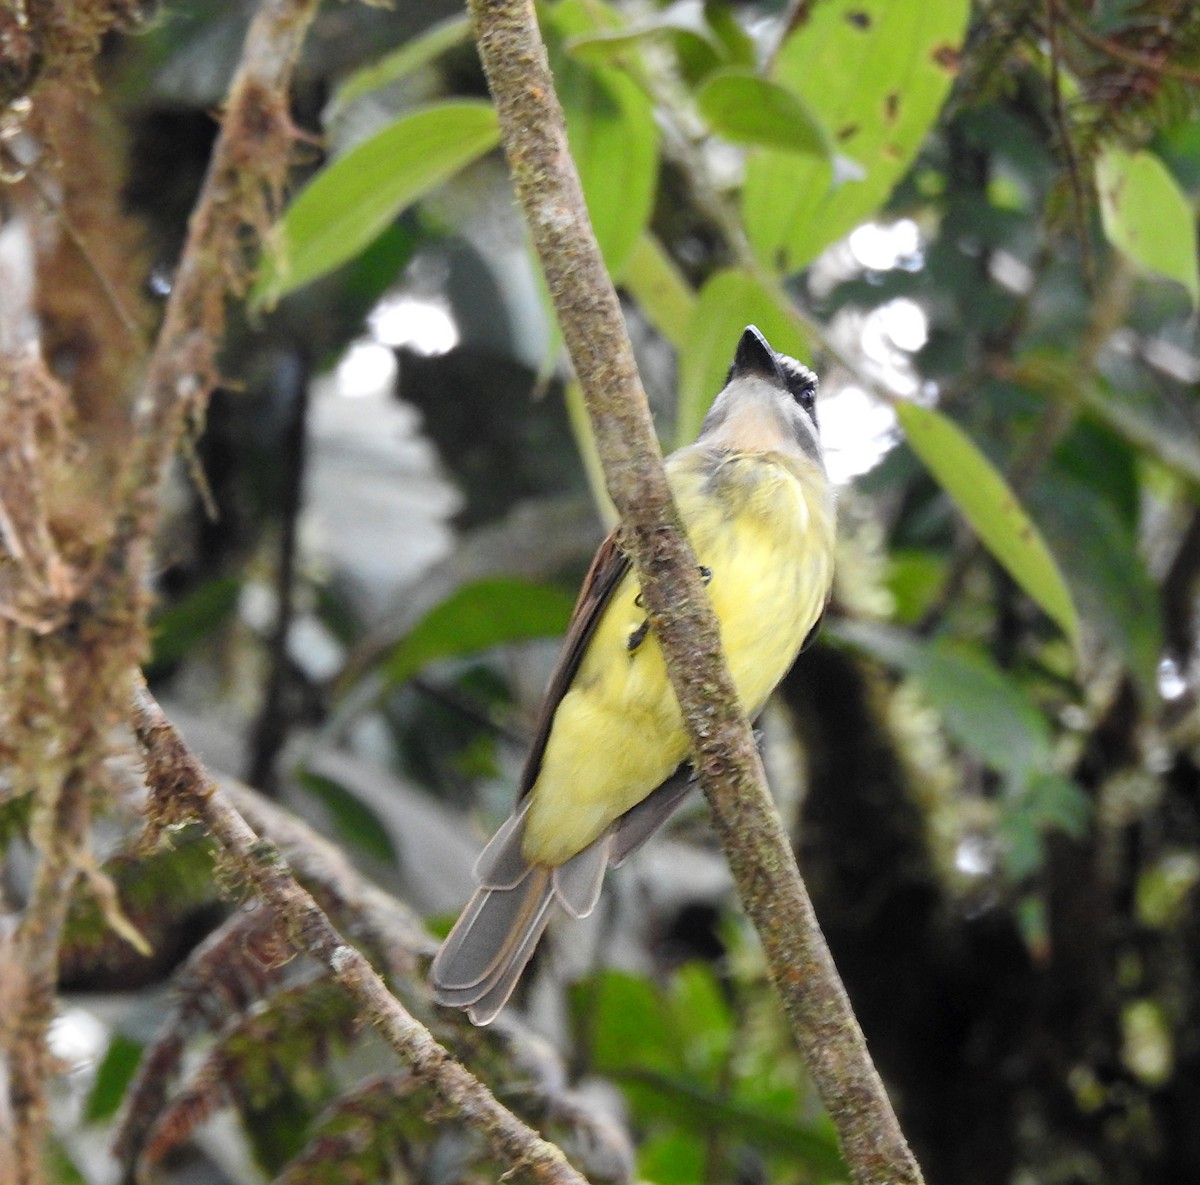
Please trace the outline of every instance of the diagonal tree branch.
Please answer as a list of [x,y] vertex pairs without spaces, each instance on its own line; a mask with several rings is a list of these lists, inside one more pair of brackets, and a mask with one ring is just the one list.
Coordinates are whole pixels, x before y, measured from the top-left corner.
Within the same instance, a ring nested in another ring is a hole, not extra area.
[[362,953],[346,942],[308,891],[296,881],[275,844],[256,835],[168,721],[143,682],[134,691],[133,725],[146,759],[152,826],[198,817],[267,904],[286,925],[293,946],[325,965],[416,1076],[428,1085],[449,1113],[469,1123],[484,1139],[492,1155],[544,1185],[586,1185],[585,1179],[567,1162],[562,1153],[501,1105],[488,1089],[455,1060],[399,1002]]
[[606,273],[591,227],[531,0],[469,0],[479,48],[500,117],[503,144],[594,429],[610,495],[621,516],[623,543],[634,560],[651,623],[658,636],[691,740],[694,758],[743,903],[763,942],[771,974],[815,1082],[836,1127],[851,1176],[859,1185],[922,1181],[921,1174],[903,1136],[836,971],[767,788],[759,756],[724,659],[716,623],[667,486],[660,455],[614,289]]

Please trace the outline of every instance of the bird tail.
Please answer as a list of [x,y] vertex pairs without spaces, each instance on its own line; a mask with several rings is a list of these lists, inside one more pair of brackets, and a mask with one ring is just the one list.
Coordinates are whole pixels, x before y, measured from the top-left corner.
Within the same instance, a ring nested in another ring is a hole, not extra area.
[[474,869],[479,886],[435,957],[430,972],[437,1002],[465,1009],[474,1024],[483,1025],[494,1019],[511,994],[549,920],[551,904],[557,901],[572,917],[581,918],[593,912],[609,859],[611,830],[559,867],[528,863],[520,852],[528,803],[527,799],[500,829],[482,853]]

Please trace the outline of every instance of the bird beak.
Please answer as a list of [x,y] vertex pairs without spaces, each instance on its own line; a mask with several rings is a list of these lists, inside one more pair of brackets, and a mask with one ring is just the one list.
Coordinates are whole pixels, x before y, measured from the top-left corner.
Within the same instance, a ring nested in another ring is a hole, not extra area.
[[740,339],[727,381],[755,376],[765,379],[786,390],[786,380],[776,359],[776,355],[762,334],[754,325],[746,327]]

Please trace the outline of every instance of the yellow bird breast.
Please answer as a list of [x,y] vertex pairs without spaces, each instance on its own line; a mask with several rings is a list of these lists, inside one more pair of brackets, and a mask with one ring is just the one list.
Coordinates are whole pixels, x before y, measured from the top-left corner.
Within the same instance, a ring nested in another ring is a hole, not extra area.
[[[696,447],[676,453],[668,462],[668,478],[699,563],[709,572],[708,589],[736,687],[747,715],[757,715],[823,611],[832,574],[833,512],[826,479],[816,466],[761,454],[727,455]],[[616,590],[596,627],[572,684],[558,706],[531,797],[522,851],[528,861],[556,867],[583,849],[617,819],[664,781],[688,755],[689,744],[657,640],[645,631],[645,612],[635,603],[640,587],[631,571]]]

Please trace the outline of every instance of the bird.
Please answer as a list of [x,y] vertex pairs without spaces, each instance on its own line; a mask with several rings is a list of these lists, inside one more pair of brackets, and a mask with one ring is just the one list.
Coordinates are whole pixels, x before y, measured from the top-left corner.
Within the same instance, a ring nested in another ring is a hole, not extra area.
[[[556,907],[577,920],[595,909],[607,868],[621,864],[679,807],[695,784],[683,720],[657,640],[648,625],[635,572],[615,530],[600,546],[582,585],[550,683],[520,783],[517,806],[481,853],[474,870],[478,887],[433,959],[429,974],[436,1002],[465,1010],[476,1025],[489,1024],[506,1004]],[[668,482],[707,587],[741,706],[752,720],[820,625],[831,590],[836,524],[835,496],[825,468],[816,412],[817,378],[806,366],[774,349],[752,324],[741,334],[725,384],[712,403],[695,442],[672,453],[665,461]]]

